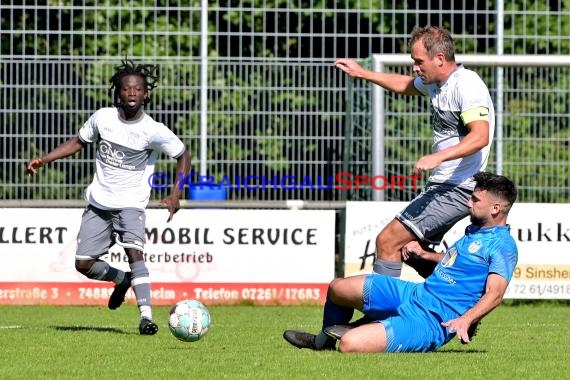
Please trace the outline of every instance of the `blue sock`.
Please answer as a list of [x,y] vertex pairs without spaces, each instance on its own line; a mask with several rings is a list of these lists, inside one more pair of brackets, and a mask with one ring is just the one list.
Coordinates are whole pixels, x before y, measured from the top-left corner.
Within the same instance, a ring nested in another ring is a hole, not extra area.
[[327,297],[324,307],[323,318],[323,323],[322,327],[323,329],[330,326],[337,325],[345,325],[349,323],[352,318],[354,311],[354,309],[350,307],[340,306],[332,302],[328,296]]

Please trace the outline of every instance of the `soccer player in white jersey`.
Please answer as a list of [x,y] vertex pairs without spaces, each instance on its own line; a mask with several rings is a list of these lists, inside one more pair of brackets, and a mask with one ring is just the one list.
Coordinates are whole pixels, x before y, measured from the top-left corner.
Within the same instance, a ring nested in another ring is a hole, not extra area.
[[[450,32],[439,27],[427,26],[422,28],[416,27],[412,32],[409,44],[415,77],[404,75],[366,70],[353,59],[338,59],[334,65],[352,77],[366,80],[398,94],[430,96],[434,136],[433,152],[418,159],[411,170],[415,174],[432,171],[424,190],[378,234],[376,240],[376,257],[373,267],[374,272],[394,277],[400,277],[402,266],[402,247],[413,241],[417,241],[427,249],[439,244],[444,235],[454,224],[468,215],[467,202],[470,198],[474,187],[473,175],[486,167],[494,132],[495,118],[493,105],[487,86],[476,73],[455,62],[454,42]],[[438,256],[430,260],[412,257],[404,261],[417,270],[424,278],[430,275],[438,261]]]
[[[191,159],[182,141],[162,123],[158,123],[144,112],[144,107],[150,100],[150,93],[159,77],[155,73],[157,66],[135,64],[129,59],[119,66],[111,79],[112,86],[109,91],[115,106],[98,109],[87,121],[79,131],[78,136],[71,138],[54,149],[45,156],[31,159],[27,165],[29,174],[36,174],[38,168],[53,161],[75,154],[92,142],[96,144],[96,171],[92,182],[85,191],[85,198],[88,203],[82,217],[75,260],[76,269],[90,279],[112,282],[116,285],[107,305],[111,309],[117,309],[123,302],[128,289],[132,286],[140,313],[139,331],[141,335],[154,335],[159,330],[152,316],[149,272],[144,261],[143,252],[145,240],[145,211],[150,195],[149,175],[154,171],[154,165],[160,151],[177,160],[177,172],[187,178]],[[115,242],[122,246],[128,258],[130,272],[125,272],[100,259]],[[172,193],[160,202],[169,210],[169,222],[180,207],[179,199],[183,188],[176,182],[172,187]]]

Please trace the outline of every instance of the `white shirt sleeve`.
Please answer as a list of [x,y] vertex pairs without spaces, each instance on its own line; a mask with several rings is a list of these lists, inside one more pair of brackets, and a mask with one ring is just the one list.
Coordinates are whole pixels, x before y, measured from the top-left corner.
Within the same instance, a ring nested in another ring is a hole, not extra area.
[[98,126],[98,112],[93,113],[89,119],[85,122],[83,126],[79,131],[79,137],[83,142],[90,143],[97,140],[99,135]]
[[488,88],[479,76],[473,72],[468,72],[472,75],[466,75],[462,78],[462,82],[461,86],[457,86],[456,89],[459,93],[457,97],[460,103],[459,106],[461,112],[478,107],[489,108],[488,99],[489,95]]
[[427,96],[429,93],[429,85],[425,85],[420,77],[415,77],[413,83],[414,86],[422,95]]
[[177,158],[185,151],[185,147],[182,141],[168,128],[164,124],[160,124],[160,125],[156,133],[152,137],[150,145],[154,149],[159,150],[163,152],[167,155],[173,158]]

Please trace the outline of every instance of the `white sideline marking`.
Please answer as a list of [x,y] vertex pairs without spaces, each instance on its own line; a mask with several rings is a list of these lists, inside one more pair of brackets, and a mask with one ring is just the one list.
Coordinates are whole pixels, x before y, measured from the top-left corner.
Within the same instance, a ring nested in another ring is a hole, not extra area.
[[10,326],[0,326],[0,329],[20,329],[24,327],[17,325],[12,325]]

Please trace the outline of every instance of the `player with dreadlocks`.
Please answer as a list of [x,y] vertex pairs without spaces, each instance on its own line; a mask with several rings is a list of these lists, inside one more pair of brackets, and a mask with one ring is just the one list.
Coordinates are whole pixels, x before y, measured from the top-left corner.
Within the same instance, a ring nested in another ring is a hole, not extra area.
[[[113,99],[114,106],[102,108],[92,114],[75,137],[71,138],[54,149],[45,156],[31,159],[27,164],[29,176],[36,173],[38,168],[53,161],[73,155],[92,143],[96,143],[95,177],[84,193],[88,205],[82,216],[75,259],[75,267],[81,273],[91,279],[116,283],[108,303],[109,309],[114,310],[121,306],[128,290],[132,287],[140,313],[139,333],[143,335],[154,335],[159,330],[152,317],[150,283],[149,273],[144,260],[143,253],[145,238],[145,211],[150,195],[149,177],[153,172],[160,151],[177,160],[177,172],[187,177],[190,166],[190,157],[182,141],[162,123],[158,123],[145,113],[142,107],[150,102],[150,93],[159,77],[155,73],[157,66],[135,64],[131,60],[124,60],[112,77],[109,92]],[[128,258],[130,271],[126,272],[111,266],[101,258],[115,242],[123,247]],[[170,194],[160,202],[169,209],[168,223],[179,208],[182,187],[175,183]]]

